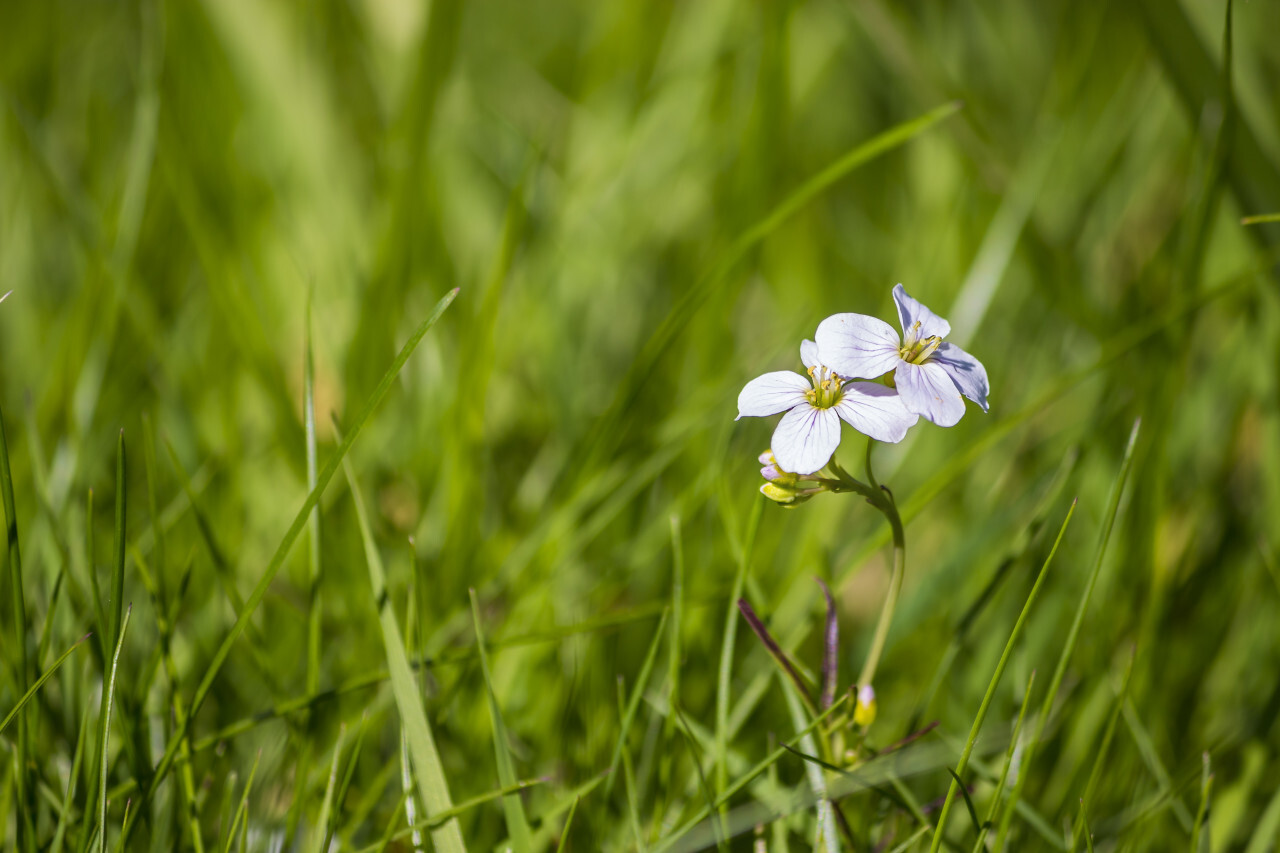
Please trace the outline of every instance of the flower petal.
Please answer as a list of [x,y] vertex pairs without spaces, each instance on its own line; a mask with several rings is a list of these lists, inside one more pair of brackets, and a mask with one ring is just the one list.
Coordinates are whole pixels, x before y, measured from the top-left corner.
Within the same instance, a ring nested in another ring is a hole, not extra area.
[[[893,296],[897,306],[905,343],[909,346],[916,341],[933,336],[944,338],[950,331],[950,324],[907,293],[902,285],[898,283],[893,290]],[[917,322],[920,326],[912,331]]]
[[989,391],[989,382],[984,366],[975,358],[957,346],[949,343],[942,343],[930,359],[939,363],[962,394],[975,402],[986,412],[989,408],[987,398]]
[[810,340],[806,340],[802,342],[800,351],[801,355],[801,360],[806,368],[811,369],[820,366],[818,354],[818,347],[816,343]]
[[894,369],[899,359],[898,350],[901,342],[898,333],[888,324],[874,317],[853,313],[843,313],[830,316],[821,322],[815,335],[822,362],[841,376],[852,378],[876,378]]
[[909,428],[918,422],[918,415],[908,411],[897,392],[883,385],[870,382],[854,382],[843,385],[843,398],[834,408],[842,419],[858,431],[879,441],[897,443],[904,438]]
[[902,361],[895,372],[895,382],[900,397],[907,409],[942,427],[954,426],[961,418],[965,410],[964,401],[956,386],[942,365],[935,362],[928,362],[919,365]]
[[840,421],[834,409],[818,409],[806,403],[794,408],[782,417],[773,435],[772,448],[779,468],[790,473],[806,475],[819,471],[826,465],[840,441]]
[[740,393],[738,400],[739,413],[738,419],[745,416],[763,417],[780,413],[807,401],[804,393],[813,387],[807,378],[790,371],[778,371],[765,374],[749,382]]

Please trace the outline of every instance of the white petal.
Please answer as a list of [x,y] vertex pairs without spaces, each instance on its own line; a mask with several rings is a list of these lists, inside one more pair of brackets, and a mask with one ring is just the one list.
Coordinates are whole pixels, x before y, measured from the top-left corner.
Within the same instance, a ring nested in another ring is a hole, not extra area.
[[918,365],[902,361],[895,372],[895,382],[900,397],[907,409],[942,427],[954,426],[961,418],[965,410],[964,401],[957,388],[941,365],[933,362]]
[[806,368],[811,369],[820,366],[817,343],[809,340],[802,341],[800,352],[802,361]]
[[[902,285],[898,283],[893,290],[893,296],[897,306],[904,339],[908,346],[919,340],[932,336],[945,337],[950,333],[950,324],[905,292]],[[921,325],[913,330],[916,323]]]
[[870,316],[852,313],[831,315],[820,323],[815,336],[822,362],[842,377],[875,379],[893,369],[899,360],[898,350],[900,343],[899,335],[889,324]]
[[762,375],[748,383],[740,393],[738,400],[739,413],[738,418],[745,416],[763,417],[780,413],[806,401],[805,394],[812,386],[808,379],[791,371],[777,371]]
[[790,473],[806,475],[819,471],[826,465],[840,441],[840,421],[834,409],[818,409],[806,403],[788,412],[781,420],[772,437],[772,448],[779,468]]
[[909,428],[917,423],[918,415],[908,411],[897,392],[883,385],[869,382],[853,382],[842,386],[843,398],[834,408],[842,419],[857,430],[879,441],[897,443],[904,438]]
[[949,343],[942,343],[930,359],[940,364],[947,373],[961,393],[979,405],[984,412],[988,411],[989,382],[984,366],[975,358],[957,346]]

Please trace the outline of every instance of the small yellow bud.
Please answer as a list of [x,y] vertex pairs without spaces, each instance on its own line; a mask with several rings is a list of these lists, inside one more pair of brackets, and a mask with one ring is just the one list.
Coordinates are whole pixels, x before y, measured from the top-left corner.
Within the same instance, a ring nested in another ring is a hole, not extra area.
[[875,721],[877,709],[875,690],[869,685],[865,685],[859,688],[853,717],[855,724],[864,729],[868,727]]

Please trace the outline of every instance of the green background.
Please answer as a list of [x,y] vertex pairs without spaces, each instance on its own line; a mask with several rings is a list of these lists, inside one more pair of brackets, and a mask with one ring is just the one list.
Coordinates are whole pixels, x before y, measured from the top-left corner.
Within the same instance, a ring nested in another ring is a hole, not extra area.
[[[876,685],[880,712],[868,743],[883,747],[937,719],[876,784],[844,801],[851,828],[866,848],[902,843],[917,822],[884,790],[927,807],[943,795],[1001,650],[1073,497],[1080,504],[996,695],[966,781],[984,815],[1027,681],[1038,671],[1033,717],[1086,586],[1108,501],[1134,419],[1143,420],[1116,526],[1014,824],[1011,849],[1062,849],[1085,796],[1098,850],[1210,849],[1192,838],[1206,756],[1213,778],[1205,845],[1253,852],[1271,849],[1280,823],[1280,223],[1242,226],[1240,218],[1280,211],[1280,56],[1272,4],[1255,0],[1236,8],[1228,65],[1224,2],[8,2],[0,6],[0,404],[14,484],[24,630],[15,611],[12,543],[0,583],[0,713],[8,714],[36,676],[88,630],[81,645],[0,735],[0,846],[48,848],[64,813],[66,849],[83,849],[98,824],[98,705],[113,633],[93,604],[94,579],[112,608],[133,605],[117,669],[106,810],[110,846],[131,800],[129,849],[222,849],[251,769],[259,759],[243,821],[248,849],[319,849],[327,817],[343,850],[405,828],[399,712],[349,483],[340,473],[322,496],[319,549],[303,533],[228,655],[191,727],[190,804],[177,774],[138,796],[174,733],[174,695],[186,706],[308,494],[303,388],[313,388],[321,467],[408,338],[452,287],[457,299],[410,357],[349,455],[455,803],[500,787],[467,589],[475,588],[519,796],[468,807],[458,819],[469,850],[492,850],[528,815],[532,849],[553,849],[577,792],[569,850],[632,850],[653,845],[796,730],[771,660],[735,614],[730,591],[745,564],[744,595],[809,671],[818,671],[824,606],[815,575],[835,590],[842,689],[856,677],[888,582],[883,519],[853,496],[826,496],[790,511],[764,503],[754,457],[768,445],[771,423],[736,423],[735,394],[765,370],[799,368],[798,346],[824,316],[845,310],[891,318],[895,282],[948,319],[954,339],[987,365],[991,412],[974,408],[951,430],[921,423],[901,446],[876,450],[878,475],[908,514],[906,585]],[[731,849],[750,849],[756,804],[790,813],[762,836],[779,849],[811,849],[814,811],[792,796],[805,789],[805,763],[790,754],[730,800]],[[124,563],[112,558],[117,440],[127,444]],[[625,759],[600,783],[620,736],[619,686],[639,700],[623,739]],[[947,826],[959,850],[976,836],[963,808]],[[860,470],[863,442],[845,429],[845,467]],[[727,624],[733,624],[728,691],[719,688]],[[113,567],[123,565],[123,601],[112,601]]]

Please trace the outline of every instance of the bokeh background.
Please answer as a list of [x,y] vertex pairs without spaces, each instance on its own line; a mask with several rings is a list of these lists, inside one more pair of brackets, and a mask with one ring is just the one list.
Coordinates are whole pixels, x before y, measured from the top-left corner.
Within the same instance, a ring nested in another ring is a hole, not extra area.
[[[893,314],[889,289],[898,281],[944,317],[991,374],[991,407],[946,430],[923,424],[875,460],[908,516],[907,584],[878,678],[877,747],[938,720],[892,782],[924,806],[941,797],[994,665],[1072,498],[1080,505],[988,717],[972,797],[984,809],[1032,669],[1040,674],[1033,715],[1089,573],[1130,427],[1142,418],[1132,471],[1081,636],[1013,827],[1013,849],[1063,849],[1085,793],[1096,849],[1185,849],[1211,768],[1211,849],[1268,851],[1280,824],[1280,626],[1277,224],[1241,225],[1241,217],[1280,211],[1280,65],[1273,3],[1237,3],[1230,40],[1221,0],[992,4],[850,0],[545,2],[366,0],[14,3],[0,4],[0,293],[0,402],[14,479],[30,672],[40,672],[96,623],[91,575],[109,583],[119,431],[128,447],[125,599],[134,606],[120,661],[109,765],[108,838],[115,844],[129,792],[144,786],[173,729],[173,695],[186,703],[308,493],[303,398],[309,327],[320,464],[411,333],[452,287],[461,293],[417,349],[351,451],[398,617],[456,802],[500,785],[467,589],[475,588],[512,759],[537,850],[557,843],[567,807],[580,792],[568,849],[632,850],[655,843],[703,805],[722,765],[733,779],[795,730],[770,660],[744,625],[733,641],[727,694],[716,700],[734,580],[803,667],[818,669],[824,608],[815,574],[837,592],[844,685],[855,678],[887,585],[884,520],[852,496],[825,496],[793,511],[763,503],[755,464],[773,424],[734,420],[736,392],[761,371],[799,367],[798,345],[828,313]],[[192,821],[174,777],[142,805],[130,850],[221,845],[256,759],[246,821],[248,849],[317,849],[327,813],[337,843],[355,850],[405,826],[398,706],[384,680],[387,658],[350,489],[340,474],[324,494],[319,548],[298,542],[193,720]],[[71,849],[96,825],[94,737],[74,766],[81,725],[94,732],[105,659],[95,640],[73,654],[30,704],[25,770],[11,728],[0,734],[3,847],[15,843],[26,810],[43,850],[64,814]],[[873,850],[904,840],[915,823],[890,797],[867,791],[847,801],[855,833]],[[4,713],[21,697],[12,550],[1,582]],[[789,755],[732,803],[776,806],[805,781],[804,763]],[[500,800],[489,800],[459,818],[471,849],[492,850],[509,834]],[[581,790],[611,764],[622,724],[618,684],[640,699],[614,780]],[[808,850],[813,810],[796,807],[766,837]],[[319,613],[320,658],[307,662],[310,613]],[[968,850],[974,831],[957,811],[950,836]],[[864,447],[847,429],[841,459],[858,466]],[[657,664],[643,668],[663,610],[679,602],[656,641]],[[38,783],[25,804],[14,788],[20,771]],[[348,782],[324,805],[331,766]],[[169,641],[155,601],[173,611]]]

